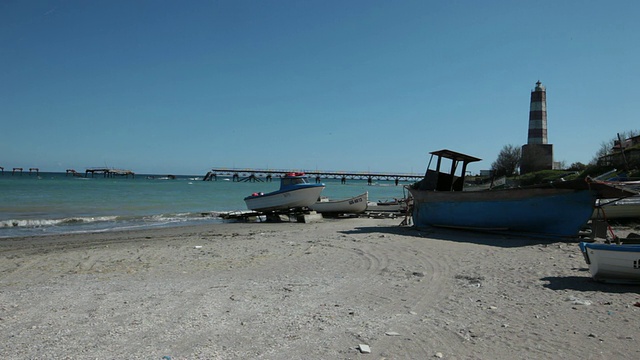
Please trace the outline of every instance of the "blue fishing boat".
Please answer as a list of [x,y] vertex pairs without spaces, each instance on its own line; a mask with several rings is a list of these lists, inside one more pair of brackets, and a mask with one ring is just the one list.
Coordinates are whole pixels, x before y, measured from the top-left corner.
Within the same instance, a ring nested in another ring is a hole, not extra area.
[[[620,198],[634,195],[634,192],[586,179],[558,182],[528,187],[474,191],[464,191],[464,182],[467,164],[482,159],[448,150],[431,152],[431,158],[424,177],[421,181],[407,187],[412,198],[412,220],[416,227],[434,226],[478,230],[515,232],[557,237],[575,237],[591,217],[596,199],[605,197]],[[450,172],[441,171],[446,162],[450,164]]]
[[254,193],[250,196],[244,198],[247,208],[251,210],[263,212],[278,211],[307,207],[313,204],[319,199],[320,195],[324,188],[324,184],[315,184],[309,183],[305,173],[287,173],[282,177],[279,190],[268,193]]

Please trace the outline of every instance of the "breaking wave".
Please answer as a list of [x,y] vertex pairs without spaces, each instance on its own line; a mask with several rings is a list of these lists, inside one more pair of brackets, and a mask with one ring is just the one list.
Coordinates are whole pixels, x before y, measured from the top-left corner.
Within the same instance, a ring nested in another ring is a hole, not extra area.
[[40,219],[0,220],[0,228],[30,228],[52,226],[83,224],[101,222],[114,221],[118,218],[115,216],[104,216],[102,217],[74,217],[59,219]]
[[69,233],[97,232],[138,229],[157,227],[165,227],[186,225],[205,222],[222,223],[221,219],[217,217],[217,213],[188,213],[162,214],[139,216],[107,216],[85,217],[72,217],[56,219],[18,219],[0,220],[0,237],[15,237]]

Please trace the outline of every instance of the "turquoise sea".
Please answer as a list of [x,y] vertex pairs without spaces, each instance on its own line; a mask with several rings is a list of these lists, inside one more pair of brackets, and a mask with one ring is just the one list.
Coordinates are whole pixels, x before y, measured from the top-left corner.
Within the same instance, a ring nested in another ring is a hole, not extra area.
[[[219,212],[247,210],[243,198],[255,192],[269,192],[279,189],[279,180],[275,177],[272,182],[235,182],[228,178],[218,177],[217,181],[202,181],[202,176],[176,176],[175,180],[160,176],[137,175],[133,178],[118,177],[105,178],[101,175],[77,177],[65,173],[13,174],[5,172],[0,178],[0,237],[13,237],[68,233],[106,231],[141,228],[179,226],[201,223],[222,223],[221,219],[215,216],[203,216],[203,213],[214,215]],[[326,187],[321,195],[331,198],[347,198],[368,191],[370,201],[380,201],[404,197],[403,181],[397,187],[393,181],[379,181],[369,185],[365,179],[348,179],[346,184],[341,184],[340,179],[329,179],[321,179]]]

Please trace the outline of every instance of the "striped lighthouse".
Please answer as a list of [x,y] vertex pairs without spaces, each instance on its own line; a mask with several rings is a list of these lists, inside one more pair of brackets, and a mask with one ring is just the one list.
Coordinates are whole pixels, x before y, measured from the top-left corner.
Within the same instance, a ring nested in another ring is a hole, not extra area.
[[548,141],[547,136],[547,118],[546,95],[546,90],[540,81],[537,81],[535,89],[531,93],[531,97],[529,117],[528,144],[547,144]]
[[553,144],[548,144],[547,131],[547,118],[546,95],[546,89],[539,80],[531,94],[529,117],[528,139],[527,144],[523,145],[521,154],[520,169],[521,174],[543,170],[553,169]]

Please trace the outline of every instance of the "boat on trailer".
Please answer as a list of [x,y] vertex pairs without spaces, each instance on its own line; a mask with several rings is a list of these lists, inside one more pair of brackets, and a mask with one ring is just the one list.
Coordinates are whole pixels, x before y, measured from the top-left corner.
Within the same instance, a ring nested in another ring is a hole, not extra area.
[[325,186],[324,184],[311,184],[304,173],[287,173],[282,177],[279,190],[268,193],[256,193],[244,198],[247,209],[262,212],[284,211],[292,209],[307,207],[315,203],[318,199]]
[[[433,152],[423,180],[406,187],[413,200],[412,219],[416,227],[434,226],[476,230],[513,232],[555,237],[577,237],[581,229],[590,220],[597,198],[621,198],[634,195],[634,192],[588,179],[556,182],[526,187],[472,191],[463,191],[467,164],[482,159],[445,149]],[[442,170],[446,162],[450,164],[450,171]]]

